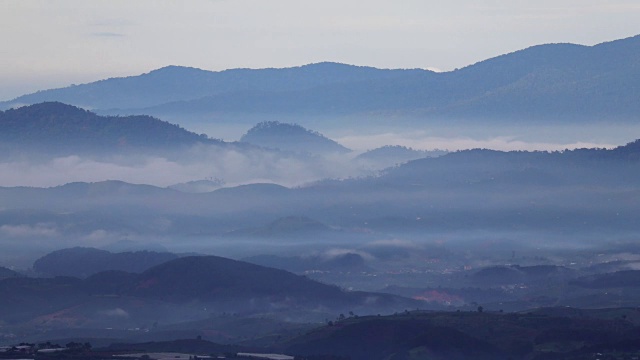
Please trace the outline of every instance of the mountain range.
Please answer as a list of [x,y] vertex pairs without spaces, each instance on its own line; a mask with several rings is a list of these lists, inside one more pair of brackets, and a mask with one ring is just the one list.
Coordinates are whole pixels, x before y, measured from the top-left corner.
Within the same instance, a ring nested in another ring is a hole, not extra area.
[[108,79],[93,83],[43,91],[23,96],[1,104],[5,107],[49,101],[59,101],[110,114],[146,114],[179,120],[184,125],[191,117],[216,122],[223,122],[241,118],[259,119],[342,116],[342,122],[370,122],[378,118],[394,118],[393,122],[433,123],[465,120],[519,123],[533,121],[538,122],[633,121],[640,108],[637,101],[640,95],[640,35],[591,46],[568,44],[545,44],[495,57],[451,72],[437,73],[425,70],[388,70],[331,63],[321,63],[283,69],[236,69],[217,72],[171,66],[133,77]]
[[255,184],[223,188],[211,192],[195,194],[147,185],[137,185],[114,181],[90,183],[74,183],[50,188],[0,187],[0,200],[5,208],[0,211],[0,221],[7,226],[27,226],[37,232],[45,223],[60,234],[75,235],[100,231],[143,235],[214,235],[231,237],[246,236],[264,239],[279,237],[303,238],[311,233],[351,236],[356,232],[382,231],[501,229],[544,229],[548,231],[562,229],[578,232],[607,229],[614,232],[636,229],[637,184],[640,141],[611,149],[587,149],[559,152],[504,152],[478,149],[451,153],[435,158],[418,159],[387,170],[377,176],[339,180],[318,181],[295,189],[272,184]]

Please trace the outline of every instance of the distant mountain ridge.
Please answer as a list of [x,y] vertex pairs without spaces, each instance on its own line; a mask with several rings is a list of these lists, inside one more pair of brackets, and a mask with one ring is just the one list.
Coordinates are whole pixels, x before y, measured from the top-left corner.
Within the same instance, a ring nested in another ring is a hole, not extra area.
[[640,35],[591,46],[568,44],[545,44],[495,57],[452,72],[436,73],[424,70],[387,70],[330,63],[313,64],[294,68],[253,70],[241,69],[213,72],[190,68],[168,67],[135,77],[105,80],[89,84],[43,91],[20,97],[1,105],[7,107],[44,101],[60,101],[113,114],[148,114],[164,117],[214,117],[223,122],[226,115],[242,118],[242,114],[266,118],[280,116],[317,116],[354,115],[348,121],[365,121],[378,117],[422,123],[476,119],[509,122],[551,121],[574,122],[613,120],[633,122],[640,109]]
[[141,75],[121,78],[112,78],[87,84],[70,86],[65,88],[45,90],[19,97],[8,103],[21,104],[32,104],[47,101],[58,101],[88,108],[108,109],[113,108],[136,108],[154,106],[171,102],[195,99],[227,93],[240,93],[250,91],[288,91],[305,89],[328,84],[367,80],[374,78],[390,78],[402,73],[425,72],[424,70],[386,70],[335,63],[323,62],[291,68],[245,69],[232,69],[221,71],[210,71],[187,67],[175,66],[167,66]]

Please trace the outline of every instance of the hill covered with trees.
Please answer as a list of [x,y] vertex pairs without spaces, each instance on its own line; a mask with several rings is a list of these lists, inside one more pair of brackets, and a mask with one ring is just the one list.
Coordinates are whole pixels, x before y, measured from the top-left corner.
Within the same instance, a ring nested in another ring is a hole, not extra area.
[[210,139],[206,136],[190,132],[176,125],[147,116],[100,116],[92,112],[57,102],[46,102],[0,112],[0,147],[7,153],[12,153],[36,151],[44,153],[76,153],[115,152],[136,149],[176,149],[200,143],[209,144],[220,144],[220,141]]

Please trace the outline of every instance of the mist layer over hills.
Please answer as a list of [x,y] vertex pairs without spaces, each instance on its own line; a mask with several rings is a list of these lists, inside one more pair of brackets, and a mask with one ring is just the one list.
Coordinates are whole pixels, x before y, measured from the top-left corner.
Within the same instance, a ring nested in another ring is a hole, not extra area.
[[560,152],[502,152],[486,150],[461,151],[435,158],[418,159],[390,169],[377,176],[340,180],[321,181],[297,188],[288,188],[272,184],[256,184],[225,188],[206,193],[186,193],[164,188],[113,181],[90,183],[74,183],[52,188],[0,187],[0,200],[3,205],[0,230],[10,245],[28,249],[31,242],[51,251],[57,246],[102,246],[124,239],[159,243],[174,251],[183,251],[241,248],[248,242],[253,253],[275,246],[307,246],[317,244],[327,247],[349,248],[370,242],[400,238],[417,239],[422,243],[431,243],[444,236],[453,244],[500,240],[532,245],[582,247],[634,238],[640,230],[636,216],[638,204],[638,141],[613,149],[589,149]]
[[[217,178],[218,185],[258,182],[275,182],[292,185],[329,177],[343,177],[364,174],[366,171],[350,166],[351,158],[347,149],[317,133],[292,125],[298,132],[291,133],[281,127],[270,132],[269,137],[290,143],[290,148],[276,149],[254,137],[255,144],[225,142],[190,132],[178,126],[148,116],[104,117],[72,106],[59,103],[44,103],[0,112],[0,125],[4,129],[0,138],[0,168],[2,172],[0,183],[22,185],[57,185],[77,181],[123,180],[135,183],[143,183],[167,186]],[[317,148],[302,146],[308,140],[304,136],[319,139]],[[330,159],[320,155],[334,153],[341,155]],[[48,174],[44,178],[36,174]]]

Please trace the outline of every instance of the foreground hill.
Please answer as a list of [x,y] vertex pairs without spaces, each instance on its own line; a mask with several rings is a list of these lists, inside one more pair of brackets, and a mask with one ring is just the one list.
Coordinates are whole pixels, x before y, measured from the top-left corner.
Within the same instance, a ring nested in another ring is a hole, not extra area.
[[[59,277],[47,279],[15,278],[0,280],[0,289],[4,295],[0,300],[0,318],[14,325],[32,322],[44,324],[51,328],[70,328],[112,326],[117,323],[120,328],[124,322],[131,325],[158,322],[166,324],[205,319],[211,315],[229,312],[246,314],[286,312],[286,317],[297,312],[311,318],[346,311],[352,309],[367,313],[391,312],[406,308],[417,307],[421,302],[392,295],[345,291],[335,286],[326,285],[285,271],[215,256],[191,256],[172,260],[153,267],[139,274],[116,271],[107,271],[95,274],[83,280],[69,277]],[[68,267],[73,268],[74,264],[69,262]]]
[[310,332],[283,344],[283,350],[290,354],[309,356],[330,355],[346,357],[354,360],[466,359],[589,359],[596,353],[603,358],[622,358],[635,355],[640,351],[638,331],[633,321],[623,320],[619,315],[634,316],[634,309],[618,309],[583,311],[567,308],[555,308],[523,313],[508,314],[479,312],[436,313],[409,312],[394,316],[351,318]]
[[560,121],[564,123],[609,120],[632,122],[640,107],[636,100],[640,95],[640,70],[637,65],[640,58],[640,35],[591,46],[568,44],[545,44],[495,57],[451,72],[435,73],[424,70],[387,70],[328,63],[314,64],[295,68],[251,70],[239,69],[217,72],[175,67],[165,68],[135,77],[111,79],[83,85],[44,91],[20,97],[3,105],[30,104],[45,101],[61,101],[76,105],[109,111],[114,114],[150,114],[160,116],[173,116],[224,119],[260,118],[269,119],[285,116],[296,118],[303,115],[324,117],[346,115],[341,121],[356,124],[364,119],[370,122],[380,116],[387,125],[390,114],[396,122],[439,123],[444,119],[459,121],[470,119],[506,123],[539,121],[543,122]]

